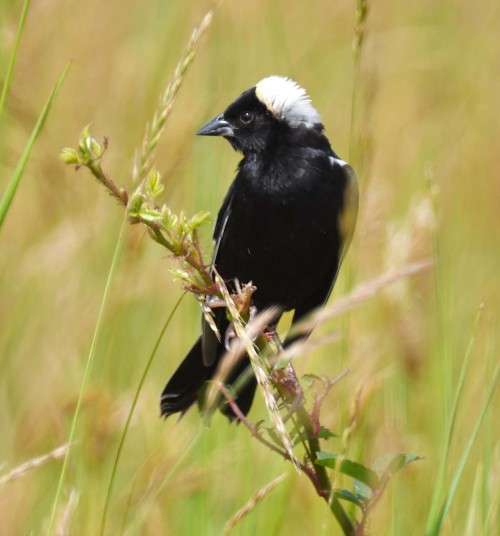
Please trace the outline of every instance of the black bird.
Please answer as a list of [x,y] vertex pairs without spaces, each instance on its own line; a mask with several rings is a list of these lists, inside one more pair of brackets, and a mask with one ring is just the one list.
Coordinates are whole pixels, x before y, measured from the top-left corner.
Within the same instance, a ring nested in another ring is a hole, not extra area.
[[[223,112],[200,129],[198,135],[223,136],[243,157],[238,166],[238,172],[225,197],[215,225],[213,265],[226,282],[252,282],[257,288],[252,301],[258,311],[277,305],[281,311],[294,310],[293,323],[326,302],[332,289],[355,226],[358,202],[357,182],[352,168],[333,151],[327,138],[320,117],[303,88],[289,78],[270,75],[243,93]],[[221,343],[203,319],[202,334],[166,385],[161,398],[161,414],[165,417],[177,412],[184,412],[196,401],[202,400],[205,383],[215,375],[219,361],[225,352],[224,337],[228,324],[224,310],[216,309],[215,320],[222,337]],[[250,410],[256,387],[254,376],[237,393],[236,402],[245,415]],[[230,386],[250,366],[247,356],[239,362],[226,380]],[[235,417],[228,405],[221,409],[231,419]]]

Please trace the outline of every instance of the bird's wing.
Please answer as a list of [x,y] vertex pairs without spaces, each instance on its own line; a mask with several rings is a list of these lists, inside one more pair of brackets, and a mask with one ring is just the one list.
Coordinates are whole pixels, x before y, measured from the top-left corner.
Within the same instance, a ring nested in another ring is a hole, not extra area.
[[225,197],[222,205],[219,211],[214,229],[213,237],[214,243],[214,248],[212,258],[212,270],[214,267],[216,262],[217,256],[231,212],[231,206],[234,188],[234,181],[230,187]]
[[340,165],[346,177],[346,185],[344,191],[344,196],[342,208],[339,218],[338,225],[342,243],[339,268],[350,245],[355,228],[357,219],[359,202],[359,193],[358,182],[356,174],[352,167],[343,161],[338,159],[333,158],[333,166]]
[[[338,227],[341,244],[339,254],[332,256],[332,267],[324,281],[320,281],[316,292],[310,297],[308,301],[296,309],[293,316],[292,325],[306,316],[315,309],[325,304],[329,297],[336,281],[340,267],[350,245],[356,224],[358,209],[359,198],[357,177],[352,167],[342,160],[336,157],[329,157],[334,177],[340,172],[344,175],[346,180],[344,191],[342,207],[338,216]],[[292,336],[287,338],[284,344],[289,344],[298,338],[297,336]]]
[[[224,351],[224,347],[203,315],[202,320],[202,335],[201,339],[203,363],[208,367],[214,364]],[[219,211],[213,233],[214,247],[211,266],[212,273],[216,263],[218,251],[231,213],[231,203],[233,195],[234,182],[229,189],[225,197],[222,205]],[[223,342],[226,329],[228,325],[224,309],[217,309],[214,313],[214,320]]]

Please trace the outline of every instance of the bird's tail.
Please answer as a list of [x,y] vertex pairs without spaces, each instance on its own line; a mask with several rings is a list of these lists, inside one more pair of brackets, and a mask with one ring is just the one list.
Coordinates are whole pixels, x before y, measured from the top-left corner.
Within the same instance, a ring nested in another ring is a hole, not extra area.
[[[224,352],[224,347],[221,343],[218,353],[218,357],[212,365],[206,366],[203,361],[201,337],[199,338],[168,382],[163,391],[161,397],[160,407],[162,416],[167,417],[175,413],[183,413],[197,401],[201,401],[207,381],[213,378],[216,373],[218,363]],[[230,387],[240,383],[239,378],[244,374],[245,376],[241,386],[235,396],[235,401],[242,413],[246,415],[250,409],[254,397],[256,386],[256,381],[253,374],[248,374],[250,365],[249,361],[246,357],[241,359],[231,372],[225,382]],[[236,417],[228,404],[221,407],[222,412],[231,420]]]
[[165,417],[178,412],[183,413],[197,400],[201,389],[210,378],[213,372],[211,368],[203,366],[201,339],[199,338],[193,346],[187,355],[168,382],[162,393],[160,403],[161,415]]

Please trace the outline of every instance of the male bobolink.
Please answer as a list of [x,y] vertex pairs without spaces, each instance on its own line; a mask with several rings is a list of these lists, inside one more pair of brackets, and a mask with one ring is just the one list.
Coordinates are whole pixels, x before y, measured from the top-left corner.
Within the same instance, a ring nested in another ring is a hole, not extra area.
[[[319,115],[303,88],[289,78],[271,76],[262,80],[235,100],[227,109],[200,129],[198,135],[223,136],[237,150],[243,153],[236,177],[230,187],[219,212],[214,231],[213,266],[229,286],[236,280],[242,283],[253,282],[257,289],[253,297],[253,305],[261,311],[271,306],[278,306],[281,311],[294,310],[293,322],[297,321],[326,302],[330,293],[353,232],[357,213],[358,195],[356,179],[352,168],[332,150]],[[161,412],[163,416],[186,411],[202,395],[206,382],[212,378],[225,351],[224,335],[229,325],[224,310],[215,309],[215,320],[222,337],[221,343],[206,322],[202,319],[202,334],[166,385],[161,398]],[[237,393],[236,403],[245,415],[250,410],[256,387],[254,376]],[[226,381],[231,386],[250,364],[246,356],[238,362]],[[234,418],[231,408],[225,405],[222,410],[230,419]]]

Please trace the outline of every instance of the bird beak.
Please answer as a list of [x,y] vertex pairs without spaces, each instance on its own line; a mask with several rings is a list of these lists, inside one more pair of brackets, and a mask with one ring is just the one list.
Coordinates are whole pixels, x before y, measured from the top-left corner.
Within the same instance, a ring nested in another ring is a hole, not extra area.
[[229,122],[224,119],[223,114],[221,114],[211,120],[207,123],[196,133],[197,135],[212,136],[221,136],[230,137],[234,135],[233,129]]

